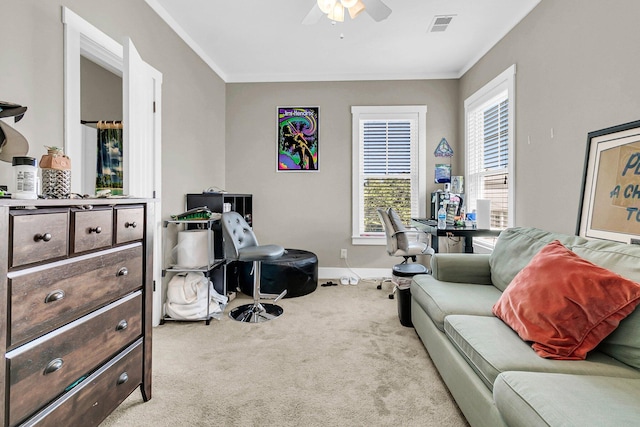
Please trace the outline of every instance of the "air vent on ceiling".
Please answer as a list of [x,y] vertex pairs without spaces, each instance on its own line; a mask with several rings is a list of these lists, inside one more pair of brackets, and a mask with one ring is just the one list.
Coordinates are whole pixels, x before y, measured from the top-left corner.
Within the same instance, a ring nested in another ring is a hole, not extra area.
[[444,32],[448,27],[455,15],[438,15],[440,16],[435,16],[429,28],[428,32]]

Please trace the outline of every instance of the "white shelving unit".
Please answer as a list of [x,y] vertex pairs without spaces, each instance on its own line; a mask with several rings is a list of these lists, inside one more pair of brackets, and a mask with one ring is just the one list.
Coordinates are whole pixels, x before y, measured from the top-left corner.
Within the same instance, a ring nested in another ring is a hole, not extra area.
[[[202,230],[207,230],[208,253],[207,256],[208,264],[195,268],[185,267],[170,263],[165,265],[162,271],[163,282],[167,282],[165,278],[169,274],[173,274],[189,272],[202,272],[208,280],[212,280],[212,271],[218,268],[222,268],[223,274],[222,285],[223,283],[223,295],[227,295],[226,282],[226,261],[223,259],[215,259],[214,250],[214,224],[219,223],[220,219],[210,219],[206,220],[165,220],[163,224],[163,244],[164,262],[167,263],[167,259],[171,259],[174,257],[167,257],[167,250],[172,250],[166,246],[168,241],[166,233],[173,227],[176,237],[180,231],[197,229]],[[163,315],[160,323],[162,324],[166,321],[205,321],[206,325],[209,325],[212,318],[210,311],[210,302],[211,298],[209,286],[207,286],[207,313],[205,317],[196,319],[175,319],[165,314],[163,306]]]

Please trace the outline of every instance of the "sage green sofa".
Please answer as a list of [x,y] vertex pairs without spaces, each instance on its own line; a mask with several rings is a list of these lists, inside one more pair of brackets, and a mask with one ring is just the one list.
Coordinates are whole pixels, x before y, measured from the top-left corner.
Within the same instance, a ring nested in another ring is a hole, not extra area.
[[640,282],[640,246],[606,241],[587,240],[580,237],[547,232],[533,228],[510,228],[501,233],[491,254],[436,254],[431,260],[432,274],[414,276],[411,286],[411,316],[414,327],[445,383],[471,426],[615,426],[640,425],[640,307],[634,311],[583,360],[554,360],[541,357],[507,325],[492,314],[492,308],[511,281],[543,247],[556,239],[580,257],[636,282]]

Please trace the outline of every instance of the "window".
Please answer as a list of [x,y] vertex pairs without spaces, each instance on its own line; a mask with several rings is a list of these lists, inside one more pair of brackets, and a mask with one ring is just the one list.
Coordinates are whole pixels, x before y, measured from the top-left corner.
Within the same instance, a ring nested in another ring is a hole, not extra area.
[[408,223],[411,217],[424,216],[426,203],[426,179],[424,163],[426,146],[425,128],[426,118],[426,106],[399,106],[381,107],[352,107],[353,133],[353,219],[352,244],[385,244],[384,232],[376,211],[378,207],[394,207],[404,222]]
[[466,208],[468,213],[477,208],[477,199],[490,199],[490,228],[495,229],[504,229],[514,225],[514,177],[515,152],[514,148],[515,86],[515,65],[513,65],[465,101],[465,110],[466,130],[465,134],[466,154]]

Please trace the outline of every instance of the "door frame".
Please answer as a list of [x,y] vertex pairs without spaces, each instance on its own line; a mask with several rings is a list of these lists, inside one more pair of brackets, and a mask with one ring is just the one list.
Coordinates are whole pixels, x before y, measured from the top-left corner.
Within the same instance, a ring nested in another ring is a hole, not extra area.
[[82,148],[81,101],[81,75],[80,58],[83,56],[122,78],[123,72],[123,46],[118,43],[94,26],[66,7],[62,5],[62,19],[64,26],[64,153],[72,159],[75,173],[71,173],[71,192],[83,194],[82,182],[88,171],[86,169],[96,165],[87,165],[86,162],[81,161],[84,157]]
[[[84,159],[82,145],[80,70],[80,57],[83,56],[122,78],[124,65],[124,49],[122,45],[66,7],[62,5],[62,21],[64,25],[64,153],[75,160],[71,177],[71,191],[82,194],[82,181],[88,169],[96,166],[82,161]],[[157,326],[160,321],[162,308],[161,247],[161,155],[161,95],[162,73],[147,64],[145,71],[153,81],[153,94],[156,112],[153,116],[153,150],[152,161],[135,166],[138,173],[149,173],[153,178],[153,194],[143,195],[148,198],[153,197],[156,204],[154,211],[154,224],[148,224],[154,228],[153,251],[153,279],[155,283],[153,301],[153,325]],[[123,152],[124,176],[130,176],[128,152]],[[125,193],[130,189],[124,187]]]

